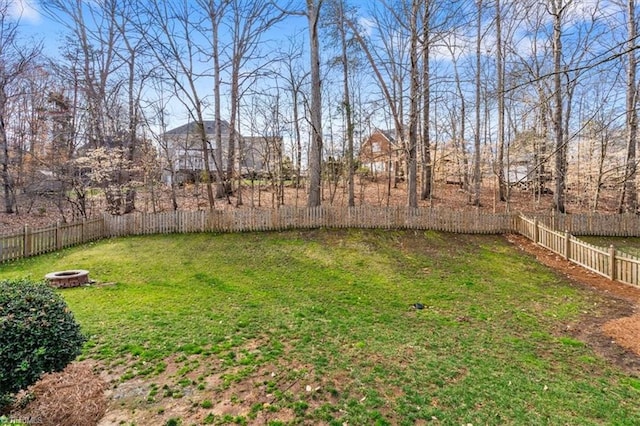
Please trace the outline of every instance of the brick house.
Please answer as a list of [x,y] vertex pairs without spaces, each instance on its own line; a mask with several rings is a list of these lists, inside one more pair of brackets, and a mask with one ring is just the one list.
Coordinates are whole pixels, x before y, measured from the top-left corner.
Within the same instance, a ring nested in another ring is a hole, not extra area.
[[371,135],[364,140],[361,146],[358,158],[362,167],[369,169],[372,175],[391,173],[397,176],[402,174],[402,167],[404,156],[402,147],[397,141],[395,135],[395,131],[376,129]]

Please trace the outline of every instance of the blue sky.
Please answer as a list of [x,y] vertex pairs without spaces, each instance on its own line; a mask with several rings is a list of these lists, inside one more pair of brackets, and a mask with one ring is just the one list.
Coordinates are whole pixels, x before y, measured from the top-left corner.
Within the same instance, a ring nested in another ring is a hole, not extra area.
[[[45,44],[45,53],[53,58],[57,55],[64,29],[60,23],[51,20],[39,11],[38,0],[13,0],[11,12],[16,18],[20,18],[23,35],[27,38],[32,37],[37,40],[43,40]],[[577,23],[587,19],[594,10],[602,17],[612,21],[620,12],[620,7],[612,0],[575,0],[569,12],[566,26],[568,30]],[[306,19],[302,17],[290,17],[264,37],[277,40],[280,47],[286,48],[287,38],[296,33],[297,39],[307,39],[307,26]],[[447,34],[448,44],[455,46],[454,50],[460,62],[464,62],[467,57],[473,57],[475,48],[474,43],[475,30],[473,27],[467,26]],[[545,44],[549,42],[543,37],[536,40],[524,21],[515,29],[514,38],[518,40],[516,46],[517,53],[525,57],[530,55],[537,43]],[[451,62],[451,52],[440,45],[432,51],[432,59],[437,66],[446,71]],[[361,24],[373,31],[374,22],[366,18],[367,9],[381,3],[370,0],[360,0],[350,2],[361,7]],[[484,51],[490,56],[495,46],[495,36],[492,31],[483,36]],[[179,105],[172,117],[172,126],[184,123],[187,119],[186,113],[178,111]],[[540,26],[550,26],[550,15],[542,12]],[[466,5],[471,12],[474,7],[472,0],[467,0],[457,4]],[[517,4],[522,0],[504,0],[503,4]],[[299,7],[304,7],[304,1],[298,0]],[[208,93],[212,90],[208,87],[202,91]],[[379,91],[374,87],[370,87],[372,92]],[[307,44],[301,40],[305,49]],[[608,35],[610,41],[612,35]]]

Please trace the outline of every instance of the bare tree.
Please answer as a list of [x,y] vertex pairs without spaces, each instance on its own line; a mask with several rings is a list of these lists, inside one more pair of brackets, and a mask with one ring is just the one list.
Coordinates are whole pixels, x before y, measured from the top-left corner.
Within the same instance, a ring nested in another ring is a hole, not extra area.
[[497,107],[497,159],[498,193],[500,201],[507,201],[507,188],[504,170],[505,168],[504,156],[505,148],[505,94],[504,85],[505,77],[503,35],[502,31],[503,11],[501,4],[501,0],[495,0],[496,54],[496,85]]
[[214,153],[214,165],[216,169],[217,182],[216,189],[216,196],[220,197],[227,196],[228,203],[230,202],[224,181],[225,175],[222,168],[223,164],[222,129],[221,102],[222,66],[220,62],[220,31],[221,25],[229,0],[198,0],[198,4],[205,11],[208,18],[208,24],[203,30],[205,38],[209,39],[208,47],[210,51],[204,52],[206,57],[212,61],[213,94],[214,98],[213,100],[215,131],[214,140],[215,144]]
[[346,156],[344,164],[346,168],[347,190],[348,206],[352,207],[355,206],[354,171],[354,110],[351,98],[351,94],[350,81],[352,64],[354,63],[353,44],[345,22],[346,18],[346,13],[353,13],[353,10],[349,10],[344,0],[332,0],[329,4],[330,8],[326,16],[327,20],[330,22],[331,34],[336,30],[335,37],[333,37],[339,46],[339,52],[337,58],[331,62],[340,65],[342,76],[342,110],[344,115],[346,147]]
[[418,133],[417,129],[419,113],[420,93],[420,84],[419,45],[419,31],[418,26],[419,6],[420,2],[417,0],[412,0],[411,4],[409,25],[410,33],[410,102],[409,121],[408,142],[406,150],[407,154],[407,206],[414,208],[418,207],[417,196],[417,149]]
[[307,4],[307,10],[306,14],[309,26],[311,91],[310,119],[311,129],[311,144],[309,158],[309,189],[307,207],[315,207],[321,205],[321,188],[322,154],[323,139],[322,132],[322,111],[321,90],[320,65],[319,23],[322,4],[324,0],[306,0]]
[[638,116],[637,109],[638,99],[638,84],[636,76],[637,68],[637,59],[636,55],[637,43],[637,25],[635,0],[628,0],[626,13],[627,23],[627,40],[626,47],[628,53],[625,55],[627,59],[626,104],[626,117],[627,151],[626,168],[619,208],[619,212],[638,213],[637,190],[636,186],[637,168],[636,150],[637,146]]
[[281,52],[279,56],[282,56],[282,70],[278,72],[278,78],[283,80],[286,84],[285,88],[291,98],[291,125],[293,126],[294,150],[294,155],[293,155],[295,172],[296,204],[298,200],[298,192],[301,186],[302,162],[302,152],[303,152],[300,121],[300,105],[304,97],[303,88],[309,76],[309,72],[302,67],[299,60],[301,58],[303,49],[302,45],[296,43],[296,37],[291,37],[288,49]]
[[[241,149],[237,149],[242,142],[238,135],[238,115],[242,92],[241,89],[242,83],[252,79],[261,65],[257,63],[261,54],[259,50],[263,35],[272,27],[283,18],[284,14],[268,0],[234,0],[229,2],[227,27],[231,36],[231,45],[229,53],[230,73],[230,105],[229,136],[225,186],[226,193],[233,191],[230,186],[235,168],[240,163]],[[240,188],[238,188],[238,204],[241,204],[241,195]],[[252,70],[247,69],[250,61],[254,61]],[[238,170],[238,175],[242,172]]]
[[[133,24],[129,17],[136,14],[131,3],[125,4],[116,0],[85,3],[73,0],[52,0],[42,3],[44,11],[67,29],[67,38],[70,42],[65,51],[66,67],[71,70],[66,74],[76,80],[67,82],[79,89],[80,97],[73,102],[81,102],[86,110],[83,151],[100,148],[118,148],[125,151],[129,162],[133,162],[139,139],[139,111],[142,91],[145,81],[145,71],[139,58],[145,45],[141,37],[136,37]],[[128,170],[122,170],[111,178],[118,180],[107,188],[127,188],[125,193],[104,191],[109,211],[115,214],[129,213],[135,209],[135,186],[131,184],[135,176]]]
[[[187,110],[197,129],[202,151],[204,168],[203,175],[205,183],[209,208],[213,209],[215,205],[215,197],[212,189],[209,140],[204,124],[204,115],[205,101],[197,83],[201,74],[195,69],[198,61],[198,47],[192,39],[192,32],[197,31],[196,22],[199,18],[190,7],[191,2],[184,0],[177,0],[170,2],[157,0],[148,3],[144,12],[139,15],[137,23],[138,27],[146,27],[146,22],[151,22],[152,26],[143,34],[156,60],[157,66],[161,67],[166,77],[173,85],[176,96]],[[221,176],[220,167],[217,176]],[[217,123],[218,132],[221,126]]]
[[[402,13],[403,10],[410,13],[412,7],[406,8],[406,4],[401,7],[400,11],[396,11],[389,5],[385,3],[385,7],[374,16],[377,23],[376,28],[380,30],[386,30],[392,33],[388,38],[384,33],[380,38],[380,42],[384,48],[375,48],[376,43],[366,36],[352,19],[347,18],[345,22],[350,29],[356,42],[360,45],[374,76],[394,125],[396,136],[406,150],[406,146],[404,107],[405,96],[404,85],[406,65],[403,61],[405,49],[397,39],[404,39],[403,35],[397,33],[396,28],[405,29],[406,25],[398,23],[411,15]],[[387,203],[389,202],[391,190],[391,166],[388,170]],[[380,25],[385,20],[392,21],[388,24]],[[416,58],[415,66],[417,67],[417,44],[415,52]],[[417,20],[413,28],[417,31]],[[393,23],[397,23],[399,27],[395,27]],[[380,57],[383,53],[388,57]],[[417,136],[417,128],[413,131]],[[416,95],[415,100],[419,101]]]
[[[138,147],[138,132],[141,120],[140,115],[141,100],[143,89],[150,73],[142,59],[143,54],[148,48],[145,39],[135,32],[135,23],[131,20],[131,16],[135,15],[135,9],[128,2],[115,4],[114,9],[110,14],[121,40],[122,48],[115,50],[117,56],[124,65],[126,80],[126,117],[125,121],[127,124],[125,137],[121,141],[121,145],[126,151],[128,161],[134,162],[134,156]],[[131,187],[125,194],[123,213],[129,213],[135,210],[135,189]],[[130,171],[124,169],[119,177],[120,180],[131,181],[132,175]]]
[[[76,54],[78,58],[73,58],[80,70],[78,83],[83,93],[88,115],[87,132],[87,146],[93,148],[103,146],[108,125],[106,121],[110,115],[106,113],[106,103],[109,78],[114,71],[115,51],[116,39],[118,35],[113,20],[102,14],[98,3],[87,5],[75,0],[52,0],[42,3],[43,10],[52,18],[61,24],[69,31],[70,36],[66,39],[73,43],[68,52]],[[114,2],[105,2],[105,9]]]
[[[171,205],[173,210],[178,210],[177,190],[176,161],[174,148],[170,142],[164,136],[167,130],[167,124],[169,116],[168,105],[170,101],[170,91],[165,91],[164,86],[165,83],[162,78],[152,78],[151,83],[153,90],[158,94],[157,99],[149,101],[149,105],[142,109],[142,119],[144,121],[153,141],[158,148],[160,157],[160,164],[163,168],[169,184]],[[165,95],[169,92],[169,96]]]
[[482,36],[482,0],[477,0],[476,4],[477,8],[476,31],[476,59],[475,82],[475,121],[474,144],[474,171],[473,176],[474,184],[473,199],[472,204],[475,206],[480,206],[481,172],[481,147],[480,143],[481,121],[481,87],[482,83],[481,76],[481,58]]
[[422,186],[421,199],[426,200],[432,197],[432,182],[433,178],[432,174],[431,153],[431,128],[430,124],[431,118],[431,77],[430,58],[432,42],[431,20],[433,15],[432,11],[434,3],[432,0],[424,2],[422,18],[422,142],[422,171],[421,180]]
[[0,177],[2,181],[4,200],[4,209],[5,213],[11,214],[16,212],[16,202],[13,184],[13,178],[10,172],[10,143],[7,131],[8,113],[7,107],[15,89],[14,85],[21,79],[32,65],[41,52],[41,46],[38,42],[30,47],[20,44],[18,28],[18,23],[9,16],[10,1],[2,0],[0,4],[0,135]]

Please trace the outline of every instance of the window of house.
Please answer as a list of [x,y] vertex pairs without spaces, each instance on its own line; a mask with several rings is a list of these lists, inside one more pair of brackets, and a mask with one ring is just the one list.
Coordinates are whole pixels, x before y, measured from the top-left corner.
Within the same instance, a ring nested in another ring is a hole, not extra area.
[[372,151],[373,153],[377,153],[381,152],[381,147],[379,142],[373,142],[372,145]]

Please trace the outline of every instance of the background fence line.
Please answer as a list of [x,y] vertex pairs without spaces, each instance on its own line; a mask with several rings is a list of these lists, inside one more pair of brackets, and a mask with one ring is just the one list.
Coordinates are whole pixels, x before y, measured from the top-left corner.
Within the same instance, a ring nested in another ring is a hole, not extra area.
[[604,248],[595,246],[578,239],[574,235],[620,236],[640,236],[640,217],[633,215],[604,215],[590,214],[568,215],[540,215],[530,219],[521,214],[494,214],[469,211],[425,208],[359,206],[355,207],[340,207],[324,206],[313,208],[300,208],[285,206],[276,209],[257,209],[178,211],[154,213],[135,213],[122,216],[103,215],[99,218],[66,224],[59,222],[51,226],[39,228],[24,227],[21,232],[0,236],[0,263],[50,252],[104,238],[140,235],[177,233],[278,231],[290,229],[333,228],[395,229],[429,230],[473,234],[496,234],[516,232],[578,264],[594,272],[609,278],[634,285],[640,285],[640,259],[612,248]]
[[58,223],[44,228],[32,228],[25,226],[21,232],[0,236],[0,262],[9,261],[54,251],[103,238],[137,235],[202,232],[231,232],[276,231],[291,229],[336,228],[393,229],[432,230],[459,233],[473,233],[496,234],[509,232],[513,229],[514,214],[489,214],[472,211],[461,211],[423,208],[358,206],[354,207],[338,207],[324,206],[313,208],[300,208],[284,206],[277,209],[252,209],[185,211],[174,211],[155,213],[134,213],[122,216],[113,216],[106,214],[99,218],[66,224]]
[[282,207],[278,209],[243,209],[228,211],[181,211],[152,214],[138,213],[121,216],[104,216],[106,237],[163,233],[276,231],[290,229],[331,228],[402,229],[433,230],[461,233],[503,233],[512,230],[513,214],[481,214],[474,212],[428,209],[413,209],[400,207],[380,208],[366,206],[347,208],[321,206],[316,208]]

